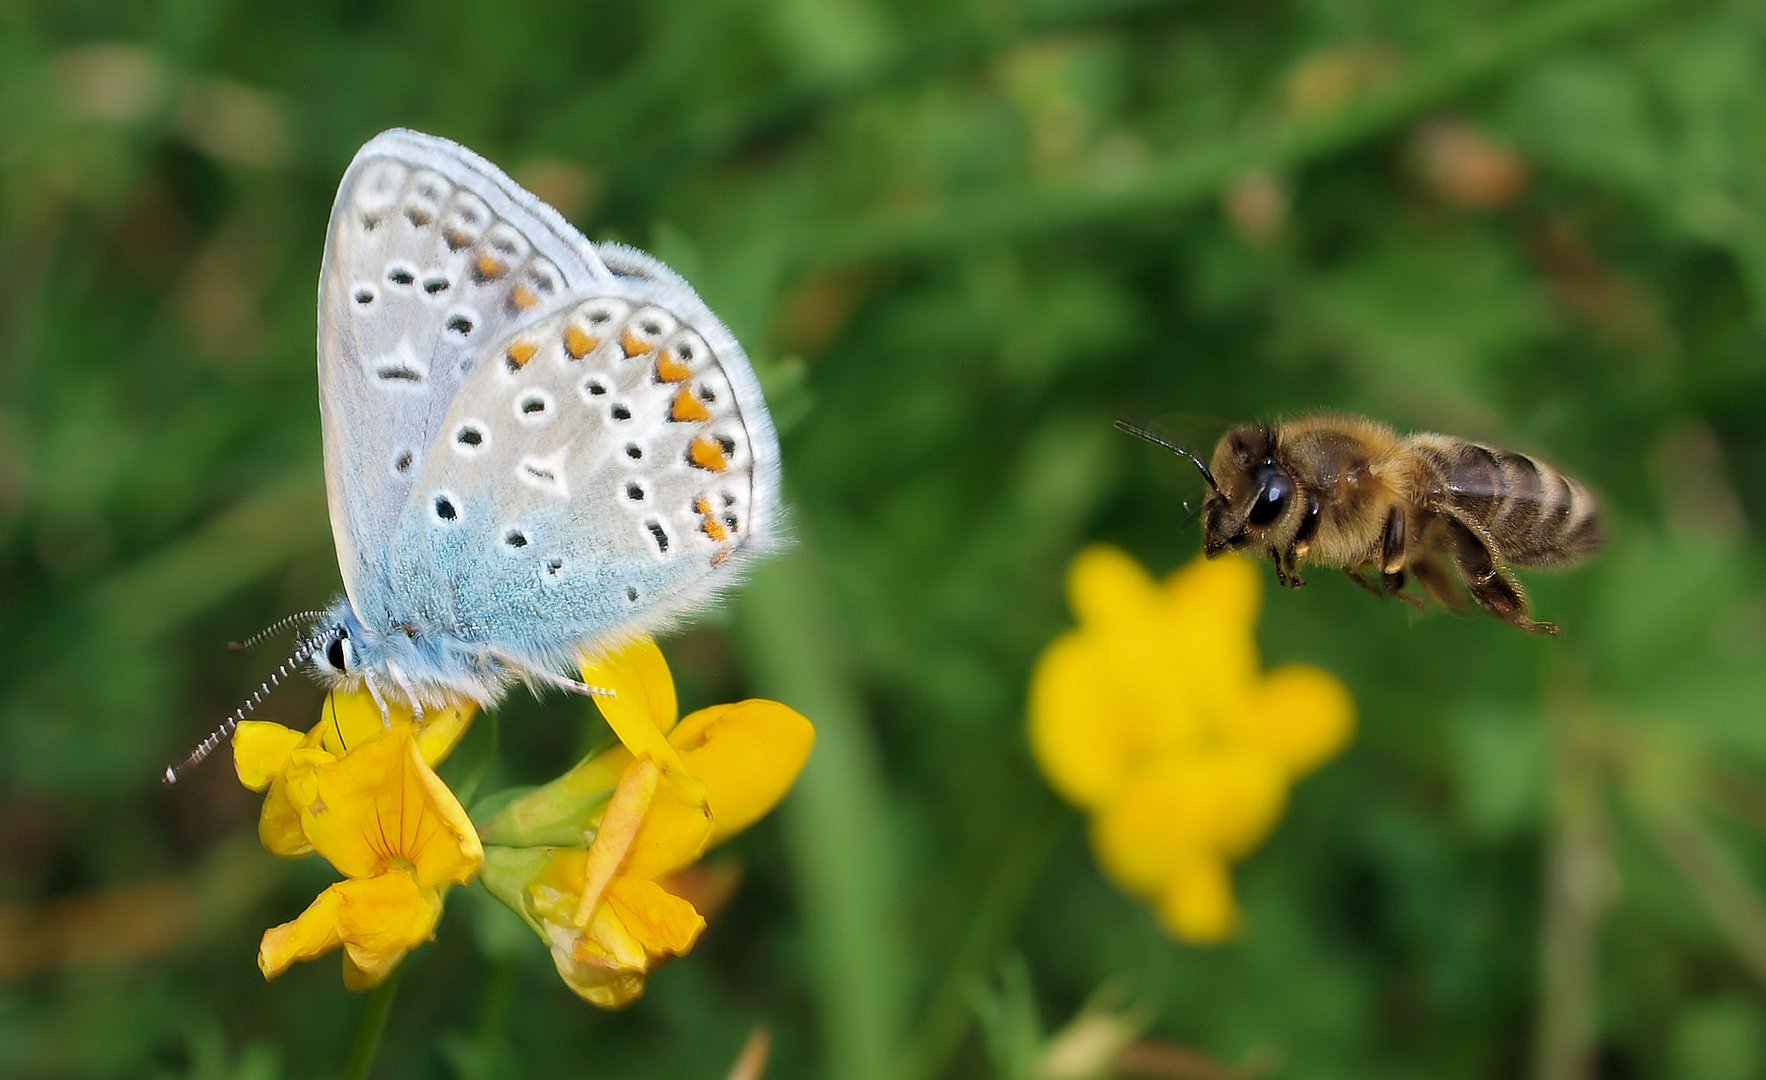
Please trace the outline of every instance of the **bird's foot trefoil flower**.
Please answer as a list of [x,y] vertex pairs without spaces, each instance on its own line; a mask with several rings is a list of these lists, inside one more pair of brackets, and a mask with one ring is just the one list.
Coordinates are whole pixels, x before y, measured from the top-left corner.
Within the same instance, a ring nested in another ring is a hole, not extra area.
[[779,703],[757,699],[704,709],[677,721],[675,690],[666,665],[653,643],[642,639],[598,661],[583,664],[584,681],[615,692],[595,699],[621,744],[587,759],[569,773],[512,803],[482,830],[487,848],[483,884],[523,918],[548,945],[562,980],[579,996],[602,1007],[621,1007],[640,995],[647,975],[664,959],[690,951],[706,922],[685,895],[693,890],[672,880],[690,869],[706,850],[763,817],[787,792],[806,761],[814,739],[813,726],[801,715]]
[[1353,729],[1353,702],[1337,678],[1315,667],[1294,664],[1265,672],[1259,663],[1254,635],[1260,578],[1245,559],[1198,560],[1160,583],[1120,550],[1098,547],[1081,552],[1070,569],[1069,597],[1079,625],[1051,642],[1037,662],[1030,689],[1029,724],[1033,752],[1051,787],[1090,815],[1092,845],[1103,869],[1124,889],[1151,902],[1166,929],[1187,941],[1212,942],[1232,936],[1241,918],[1232,891],[1230,865],[1260,845],[1279,819],[1293,782],[1344,748]]
[[[291,819],[288,831],[277,843],[316,852],[332,863],[347,879],[326,889],[299,918],[265,932],[258,961],[266,978],[276,977],[296,961],[312,959],[341,946],[344,953],[344,982],[352,989],[366,989],[384,981],[407,952],[433,935],[446,887],[472,880],[484,858],[478,836],[462,806],[425,761],[413,723],[402,721],[340,755],[323,749],[295,747],[276,771],[275,790]],[[250,751],[258,736],[246,739],[244,748]]]

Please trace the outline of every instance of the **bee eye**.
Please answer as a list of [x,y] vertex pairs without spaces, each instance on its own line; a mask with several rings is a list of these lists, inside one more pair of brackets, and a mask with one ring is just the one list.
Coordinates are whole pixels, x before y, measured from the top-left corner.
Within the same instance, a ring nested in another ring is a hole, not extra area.
[[1271,469],[1265,471],[1262,480],[1262,486],[1248,516],[1249,523],[1256,526],[1268,526],[1281,515],[1293,493],[1293,485],[1287,474]]
[[338,637],[334,638],[326,650],[326,658],[333,668],[341,672],[348,672],[354,665],[354,650],[348,639],[347,633],[341,633]]

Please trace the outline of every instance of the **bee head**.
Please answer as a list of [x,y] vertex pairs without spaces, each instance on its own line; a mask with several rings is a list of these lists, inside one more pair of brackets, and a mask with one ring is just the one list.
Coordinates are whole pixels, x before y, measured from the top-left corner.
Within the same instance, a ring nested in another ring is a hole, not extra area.
[[1245,424],[1228,431],[1216,446],[1211,467],[1216,486],[1203,508],[1204,554],[1211,559],[1228,549],[1245,547],[1264,539],[1295,516],[1300,501],[1296,480],[1281,462],[1272,428]]

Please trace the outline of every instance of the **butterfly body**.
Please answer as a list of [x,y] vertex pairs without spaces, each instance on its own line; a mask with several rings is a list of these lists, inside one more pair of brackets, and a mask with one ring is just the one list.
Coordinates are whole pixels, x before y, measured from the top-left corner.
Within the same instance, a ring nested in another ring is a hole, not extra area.
[[311,659],[324,676],[422,707],[468,699],[488,705],[517,680],[560,682],[582,655],[666,625],[707,602],[778,535],[778,449],[761,392],[740,345],[685,281],[658,261],[632,248],[588,242],[558,215],[481,158],[445,140],[393,130],[367,143],[346,172],[333,210],[319,292],[319,381],[330,512],[346,590],[321,621]]

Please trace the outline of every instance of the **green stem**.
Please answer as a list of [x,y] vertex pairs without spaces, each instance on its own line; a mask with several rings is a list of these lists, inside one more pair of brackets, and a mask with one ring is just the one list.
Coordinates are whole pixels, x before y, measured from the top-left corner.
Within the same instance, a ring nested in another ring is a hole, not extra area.
[[1599,727],[1567,677],[1551,685],[1544,715],[1551,737],[1554,803],[1545,863],[1542,931],[1540,937],[1540,988],[1535,1029],[1534,1074],[1544,1080],[1581,1080],[1592,1075],[1600,979],[1598,943],[1601,925],[1610,902],[1611,840],[1603,789]]
[[344,1080],[367,1080],[379,1048],[391,1009],[396,990],[407,964],[402,962],[388,978],[372,991],[368,998],[352,1044],[343,1074]]
[[1286,170],[1362,145],[1536,56],[1667,6],[1667,0],[1565,0],[1556,3],[1529,5],[1488,27],[1472,28],[1406,66],[1403,72],[1331,113],[1283,121],[1152,162],[1120,182],[1032,186],[1013,184],[954,203],[918,211],[882,214],[810,235],[786,260],[797,271],[932,254],[986,242],[1136,219],[1214,199],[1231,182],[1255,169]]
[[830,600],[831,587],[817,557],[813,537],[805,532],[790,557],[776,559],[756,571],[739,612],[739,635],[760,692],[797,708],[817,726],[817,741],[811,760],[778,815],[790,850],[805,918],[829,1058],[816,1073],[851,1080],[890,1080],[899,1050],[907,992],[913,980],[901,924],[900,868],[894,859],[888,800],[865,709],[843,641],[841,619]]

